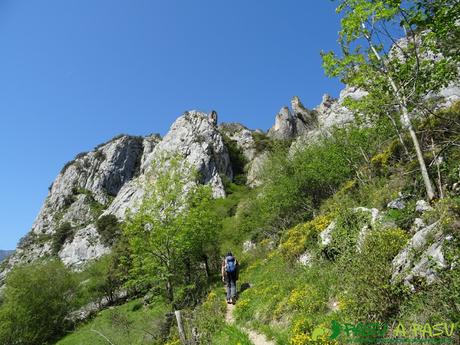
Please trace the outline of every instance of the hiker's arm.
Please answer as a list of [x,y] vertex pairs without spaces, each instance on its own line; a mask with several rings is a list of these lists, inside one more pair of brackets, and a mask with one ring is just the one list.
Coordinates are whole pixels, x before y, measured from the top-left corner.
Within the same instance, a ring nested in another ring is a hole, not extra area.
[[221,267],[221,275],[223,281],[225,279],[224,270],[224,264],[222,264]]

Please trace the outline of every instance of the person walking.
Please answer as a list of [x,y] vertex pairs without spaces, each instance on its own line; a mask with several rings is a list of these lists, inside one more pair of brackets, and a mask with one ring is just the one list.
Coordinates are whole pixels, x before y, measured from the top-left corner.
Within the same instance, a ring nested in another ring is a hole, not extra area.
[[231,304],[231,303],[235,304],[236,302],[237,291],[236,290],[236,282],[238,278],[238,272],[239,264],[235,257],[233,256],[232,252],[228,252],[224,259],[222,263],[221,272],[222,280],[226,286],[226,297],[227,303]]

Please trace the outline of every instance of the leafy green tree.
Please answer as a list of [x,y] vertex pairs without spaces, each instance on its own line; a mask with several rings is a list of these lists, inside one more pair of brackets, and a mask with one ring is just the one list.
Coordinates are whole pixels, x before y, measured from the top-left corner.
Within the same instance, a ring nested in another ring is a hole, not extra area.
[[[422,150],[413,125],[414,114],[421,114],[424,107],[426,94],[438,91],[457,77],[459,59],[458,46],[454,39],[459,37],[460,27],[456,24],[460,12],[457,0],[420,0],[412,1],[390,0],[340,0],[337,11],[342,14],[342,26],[339,35],[339,42],[343,53],[339,56],[332,52],[322,53],[324,67],[329,76],[341,77],[342,81],[350,85],[355,86],[369,94],[360,101],[362,107],[374,109],[380,108],[391,109],[386,111],[387,115],[394,111],[399,115],[398,121],[393,121],[396,127],[400,123],[409,134],[416,152],[428,199],[433,199],[435,195],[424,159]],[[400,40],[404,36],[407,40]]]
[[4,345],[17,344],[25,345],[50,344],[62,334],[68,326],[66,319],[73,307],[77,283],[74,276],[60,261],[54,260],[44,263],[35,263],[15,268],[7,277],[3,303],[0,308],[0,344]]
[[129,242],[131,266],[128,286],[147,288],[151,287],[165,293],[168,300],[175,308],[182,304],[187,297],[179,287],[191,284],[200,264],[206,264],[207,257],[216,251],[211,246],[216,243],[216,233],[220,225],[210,206],[212,196],[210,187],[197,184],[198,177],[194,170],[179,156],[163,157],[153,163],[152,172],[147,178],[144,198],[137,211],[128,216],[124,231],[126,237]]
[[104,298],[111,304],[115,302],[116,294],[121,286],[122,279],[120,270],[118,268],[119,263],[117,257],[115,256],[116,252],[104,256],[93,263],[88,267],[87,272],[89,280],[85,285],[86,290],[91,298],[92,301]]
[[102,241],[105,245],[110,246],[114,244],[120,236],[121,232],[120,227],[120,223],[115,215],[110,214],[108,215],[104,215],[97,219],[96,224],[96,228],[100,236]]

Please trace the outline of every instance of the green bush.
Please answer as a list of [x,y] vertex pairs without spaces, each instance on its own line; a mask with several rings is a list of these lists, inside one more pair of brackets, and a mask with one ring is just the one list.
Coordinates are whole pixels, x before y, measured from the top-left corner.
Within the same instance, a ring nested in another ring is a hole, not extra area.
[[229,155],[233,173],[234,177],[234,182],[239,185],[243,185],[246,183],[245,168],[246,163],[247,165],[247,160],[244,155],[242,151],[238,146],[236,141],[231,139],[227,135],[223,135],[224,142],[227,148]]
[[407,289],[399,285],[390,284],[392,272],[392,260],[408,241],[408,236],[405,231],[397,228],[393,229],[377,230],[372,231],[367,235],[360,252],[353,255],[352,260],[345,260],[339,263],[338,278],[343,282],[344,294],[346,302],[346,308],[345,312],[351,320],[369,322],[381,322],[389,319],[397,314],[399,306],[406,296]]
[[58,227],[55,232],[52,236],[52,251],[54,255],[57,255],[60,250],[61,250],[63,245],[67,240],[71,240],[73,238],[74,232],[73,228],[69,222],[65,222]]
[[114,215],[110,214],[108,215],[104,215],[97,219],[96,223],[96,227],[97,231],[101,237],[102,243],[107,246],[112,246],[117,240],[121,234],[121,227],[117,217]]
[[18,267],[8,274],[4,296],[4,301],[0,308],[0,344],[5,345],[15,344],[24,345],[51,344],[70,326],[67,317],[73,307],[77,283],[73,274],[59,261],[49,261],[44,263],[36,263]]
[[340,256],[347,254],[346,258],[350,261],[354,260],[353,256],[356,251],[358,240],[358,235],[363,226],[370,223],[370,216],[368,212],[356,211],[352,209],[347,209],[339,214],[336,220],[336,225],[332,233],[332,239],[329,245],[324,249],[324,253],[328,259],[335,260]]

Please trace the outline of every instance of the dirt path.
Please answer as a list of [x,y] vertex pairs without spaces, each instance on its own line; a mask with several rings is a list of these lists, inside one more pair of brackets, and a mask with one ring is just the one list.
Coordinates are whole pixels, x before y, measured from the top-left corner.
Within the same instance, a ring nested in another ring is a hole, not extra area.
[[[242,330],[246,333],[254,345],[276,345],[272,341],[268,340],[265,336],[253,330],[244,328]],[[227,309],[225,317],[227,323],[232,324],[235,322],[233,315],[233,311],[235,307],[235,305],[231,304],[227,304]]]

